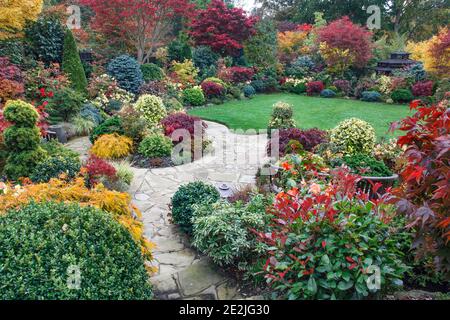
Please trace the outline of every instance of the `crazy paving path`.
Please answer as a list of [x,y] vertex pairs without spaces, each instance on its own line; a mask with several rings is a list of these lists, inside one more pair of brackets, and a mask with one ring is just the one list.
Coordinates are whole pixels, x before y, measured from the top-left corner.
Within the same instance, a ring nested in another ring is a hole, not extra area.
[[254,178],[258,168],[262,166],[266,160],[265,151],[267,140],[266,135],[244,135],[231,133],[225,126],[216,123],[208,122],[207,137],[213,141],[213,149],[212,153],[195,162],[175,167],[152,169],[143,169],[133,168],[135,176],[129,192],[133,196],[133,201],[143,213],[143,220],[146,235],[157,247],[154,251],[155,264],[159,272],[151,278],[155,291],[156,298],[163,299],[241,299],[258,297],[243,297],[233,281],[217,269],[214,264],[191,247],[187,237],[179,231],[176,225],[171,222],[169,205],[173,195],[181,185],[195,181],[204,181],[218,186],[225,183],[235,189],[254,183]]

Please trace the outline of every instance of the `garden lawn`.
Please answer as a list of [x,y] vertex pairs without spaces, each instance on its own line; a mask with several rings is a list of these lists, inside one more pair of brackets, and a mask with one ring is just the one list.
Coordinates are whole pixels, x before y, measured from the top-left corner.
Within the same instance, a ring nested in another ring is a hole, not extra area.
[[[231,101],[224,104],[191,109],[188,114],[200,117],[203,119],[218,122],[224,124],[232,129],[262,129],[266,128],[272,111],[273,104],[279,101],[287,102],[293,105],[294,113],[294,118],[298,127],[304,129],[316,127],[324,130],[333,128],[341,121],[348,118],[354,117],[362,119],[372,124],[375,129],[378,138],[385,137],[394,137],[388,132],[390,123],[399,120],[410,114],[409,107],[405,105],[393,105],[381,103],[372,103],[355,100],[340,99],[336,98],[332,99],[280,93],[278,94],[258,95],[250,100]],[[401,133],[397,131],[397,136]]]

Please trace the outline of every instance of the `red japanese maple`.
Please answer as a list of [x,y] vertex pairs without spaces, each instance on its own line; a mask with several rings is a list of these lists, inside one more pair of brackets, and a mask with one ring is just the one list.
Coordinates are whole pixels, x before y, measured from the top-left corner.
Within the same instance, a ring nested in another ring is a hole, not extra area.
[[350,53],[355,55],[355,66],[361,68],[365,66],[372,57],[372,33],[366,29],[358,25],[352,23],[348,17],[344,17],[330,23],[330,24],[318,30],[318,37],[317,39],[319,43],[324,42],[330,47],[337,48],[344,50],[348,49]]
[[191,24],[191,34],[197,45],[205,45],[210,47],[216,52],[225,55],[230,55],[234,56],[238,54],[243,47],[242,43],[255,33],[254,26],[257,21],[257,17],[248,17],[243,9],[237,8],[230,8],[221,0],[212,0],[207,8],[199,11],[197,15],[193,20]]
[[161,42],[170,30],[174,18],[179,17],[186,18],[190,16],[193,6],[188,0],[112,0],[108,1],[100,0],[80,0],[82,4],[89,6],[96,13],[92,25],[93,28],[112,38],[119,38],[133,45],[137,50],[138,61],[142,63],[148,60],[152,54],[157,44]]
[[450,110],[448,101],[443,101],[436,105],[428,106],[419,101],[414,101],[411,105],[411,109],[418,111],[413,115],[393,125],[392,129],[399,129],[406,134],[398,139],[398,144],[406,148],[405,154],[407,164],[401,173],[404,183],[396,192],[402,198],[398,203],[399,209],[411,218],[411,227],[415,227],[418,231],[415,246],[418,250],[419,256],[430,255],[435,256],[438,267],[449,272],[450,268],[450,249],[448,245],[450,238]]

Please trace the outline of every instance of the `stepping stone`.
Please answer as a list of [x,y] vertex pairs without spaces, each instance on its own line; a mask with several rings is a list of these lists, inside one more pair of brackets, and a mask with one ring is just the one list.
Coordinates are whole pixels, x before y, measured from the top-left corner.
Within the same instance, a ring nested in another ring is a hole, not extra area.
[[172,276],[173,275],[161,275],[159,276],[151,277],[150,280],[154,287],[156,291],[162,294],[173,293],[179,292],[175,281]]
[[195,259],[196,254],[193,250],[185,249],[180,251],[168,253],[155,253],[154,256],[157,261],[162,264],[172,265],[178,267],[186,267],[192,264],[192,263]]
[[178,280],[183,296],[193,296],[198,294],[210,287],[216,285],[225,279],[221,274],[220,274],[212,267],[212,263],[205,259],[192,265],[178,274]]
[[146,194],[142,193],[137,193],[139,194],[135,194],[135,199],[138,201],[148,201],[150,198],[151,197]]

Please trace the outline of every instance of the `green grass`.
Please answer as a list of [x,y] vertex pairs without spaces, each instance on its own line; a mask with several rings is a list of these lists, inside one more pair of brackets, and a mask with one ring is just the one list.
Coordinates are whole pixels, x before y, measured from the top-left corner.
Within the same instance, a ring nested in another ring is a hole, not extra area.
[[381,103],[370,103],[356,100],[338,99],[331,99],[279,93],[281,94],[259,95],[250,100],[232,101],[219,105],[190,109],[189,114],[197,116],[203,119],[221,123],[232,129],[262,129],[266,128],[271,114],[273,104],[279,101],[283,101],[294,105],[294,117],[299,128],[311,128],[316,127],[322,129],[332,129],[341,121],[348,118],[354,117],[362,119],[372,124],[375,129],[378,138],[385,137],[393,137],[388,131],[390,123],[399,120],[410,114],[408,105],[392,105]]

